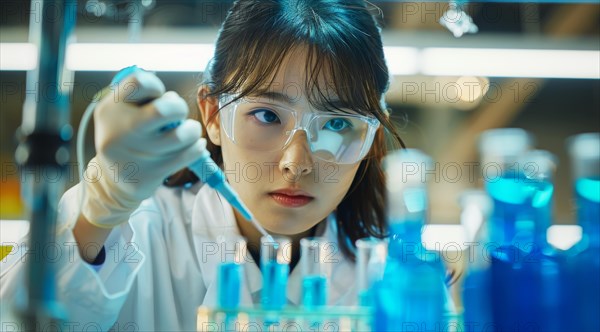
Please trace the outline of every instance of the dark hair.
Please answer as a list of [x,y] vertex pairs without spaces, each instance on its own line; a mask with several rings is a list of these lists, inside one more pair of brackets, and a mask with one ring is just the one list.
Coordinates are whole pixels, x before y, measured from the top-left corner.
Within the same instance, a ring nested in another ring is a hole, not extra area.
[[[203,84],[209,85],[209,93],[198,98],[216,97],[222,94],[236,92],[240,99],[268,86],[288,53],[299,47],[307,47],[305,92],[311,104],[317,106],[320,101],[327,100],[327,88],[333,88],[343,103],[357,110],[374,115],[382,124],[375,137],[372,148],[361,163],[349,191],[338,206],[336,212],[339,243],[343,252],[354,259],[353,248],[355,240],[369,236],[382,237],[386,234],[385,219],[386,191],[382,160],[388,150],[386,142],[396,148],[405,147],[390,120],[382,98],[388,87],[389,75],[385,61],[379,27],[371,11],[377,9],[364,1],[354,0],[244,0],[234,2],[221,28],[216,43],[215,54],[204,76]],[[179,185],[198,180],[187,169],[168,179],[166,185]],[[221,148],[208,142],[207,147],[216,163],[222,164]],[[325,87],[320,79],[325,73],[330,80]]]

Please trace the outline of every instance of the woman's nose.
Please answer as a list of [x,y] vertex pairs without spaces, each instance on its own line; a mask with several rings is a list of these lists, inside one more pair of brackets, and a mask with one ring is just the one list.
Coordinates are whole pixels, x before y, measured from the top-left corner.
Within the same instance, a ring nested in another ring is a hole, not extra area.
[[280,170],[287,180],[295,182],[299,180],[303,176],[311,173],[313,168],[313,162],[307,136],[305,130],[299,130],[292,134],[293,136],[289,144],[284,148],[282,157],[279,163],[279,168]]

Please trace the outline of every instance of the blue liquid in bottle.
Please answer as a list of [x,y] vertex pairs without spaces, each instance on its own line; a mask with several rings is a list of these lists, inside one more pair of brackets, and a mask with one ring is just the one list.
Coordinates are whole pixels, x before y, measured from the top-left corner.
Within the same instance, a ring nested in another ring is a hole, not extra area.
[[517,232],[517,228],[521,225],[521,229],[524,228],[523,223],[531,219],[525,216],[529,211],[527,204],[528,192],[525,181],[522,176],[506,176],[486,183],[486,188],[493,202],[493,211],[490,226],[491,240],[498,245],[507,245],[511,244]]
[[322,306],[326,305],[327,297],[327,281],[324,276],[316,275],[309,275],[304,277],[302,282],[303,296],[303,304],[305,308],[312,309],[316,307]]
[[471,270],[467,275],[463,284],[463,297],[464,315],[463,313],[465,331],[470,332],[491,331],[493,326],[491,303],[489,295],[491,291],[490,281],[491,275],[489,270]]
[[431,262],[424,261],[413,255],[407,255],[405,260],[389,259],[382,281],[373,286],[374,312],[374,318],[372,324],[372,331],[394,331],[398,330],[409,331],[437,331],[446,329],[444,318],[445,300],[445,285],[443,279],[443,270],[439,270],[441,266]]
[[[493,203],[493,208],[487,224],[489,235],[486,240],[492,243],[480,243],[482,250],[490,250],[492,262],[489,267],[470,270],[466,277],[463,285],[464,322],[465,332],[500,330],[494,322],[502,317],[511,316],[511,311],[505,312],[501,310],[515,299],[511,298],[510,286],[506,279],[510,277],[510,268],[515,257],[516,249],[512,244],[514,239],[520,231],[531,227],[532,221],[522,217],[526,208],[527,197],[524,187],[523,179],[516,173],[510,173],[502,177],[487,181],[485,185],[487,192]],[[492,287],[499,280],[499,285]],[[482,259],[490,259],[484,255]],[[502,268],[497,267],[502,264]]]
[[538,182],[531,183],[529,187],[531,192],[531,201],[530,201],[534,223],[535,234],[532,240],[537,244],[544,246],[547,244],[546,239],[546,233],[548,228],[551,224],[552,216],[552,199],[554,192],[554,187],[552,183],[547,181],[536,181]]
[[590,241],[590,246],[598,247],[600,239],[600,178],[581,178],[575,182],[575,189],[578,209],[577,212],[579,225],[580,225]]
[[573,256],[569,263],[569,280],[568,284],[572,286],[573,297],[570,299],[574,307],[570,318],[574,318],[570,321],[572,330],[585,331],[600,331],[600,295],[600,178],[596,177],[579,178],[575,183],[575,188],[577,204],[577,219],[583,230],[582,240],[569,251]]
[[424,248],[422,247],[421,240],[421,233],[423,222],[418,220],[407,220],[403,221],[390,222],[389,228],[390,238],[388,250],[388,254],[391,258],[402,261],[420,256]]
[[273,310],[278,310],[283,308],[287,302],[286,297],[287,284],[289,272],[289,265],[285,264],[279,264],[276,262],[267,262],[261,266],[263,281],[263,287],[261,295],[261,300],[263,308]]
[[516,281],[516,275],[513,271],[512,266],[518,263],[520,257],[524,255],[513,243],[517,234],[522,232],[528,228],[530,229],[533,222],[529,216],[529,210],[527,206],[527,192],[523,178],[517,174],[510,176],[505,176],[486,183],[486,188],[493,203],[493,209],[489,225],[491,242],[496,248],[492,249],[489,282],[490,287],[487,292],[492,300],[491,314],[495,329],[510,331],[516,329],[521,318],[517,316],[518,312],[516,308],[519,300],[518,295],[519,285]]
[[492,220],[492,231],[502,234],[494,238],[503,245],[492,251],[491,279],[490,288],[493,300],[492,307],[494,327],[499,330],[531,330],[558,331],[562,330],[561,313],[562,296],[560,262],[558,257],[548,248],[545,234],[551,220],[553,186],[552,182],[534,180],[520,175],[501,179],[495,183],[488,183],[488,190],[494,202],[494,210]]
[[375,318],[373,326],[374,330],[395,330],[401,328],[405,330],[436,330],[445,328],[443,318],[445,307],[444,267],[438,254],[427,250],[422,246],[421,239],[422,220],[414,219],[401,222],[391,222],[389,227],[391,236],[389,251],[389,257],[382,282],[377,287],[374,294],[376,305],[375,312],[380,312],[381,318]]

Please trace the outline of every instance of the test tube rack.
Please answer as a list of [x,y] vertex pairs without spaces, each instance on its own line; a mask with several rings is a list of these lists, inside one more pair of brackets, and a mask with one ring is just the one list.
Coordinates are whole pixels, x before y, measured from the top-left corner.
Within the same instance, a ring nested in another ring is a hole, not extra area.
[[220,331],[357,331],[366,332],[370,331],[371,309],[367,307],[341,306],[330,307],[326,306],[309,310],[299,307],[286,307],[281,310],[267,310],[259,308],[252,308],[242,307],[230,309],[224,308],[202,306],[197,309],[197,331],[209,331],[213,332]]

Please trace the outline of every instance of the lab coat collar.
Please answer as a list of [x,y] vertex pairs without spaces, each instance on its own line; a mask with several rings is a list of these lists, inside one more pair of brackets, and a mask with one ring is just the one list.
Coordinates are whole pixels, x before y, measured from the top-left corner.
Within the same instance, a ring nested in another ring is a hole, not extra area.
[[[240,235],[231,206],[213,189],[207,186],[201,186],[195,196],[191,213],[192,229],[196,254],[207,291],[203,304],[209,306],[216,306],[218,299],[217,273],[219,265],[226,256],[230,254],[231,246],[219,246],[216,241],[220,235],[233,234]],[[354,274],[354,264],[343,255],[338,244],[335,218],[332,213],[326,221],[318,225],[314,236],[324,236],[332,246],[331,254],[328,258],[331,264],[331,271],[328,294],[330,304],[342,304],[347,305],[355,303]],[[244,257],[244,276],[241,287],[240,305],[251,307],[256,303],[260,303],[260,292],[262,288],[262,278],[261,271],[248,252]],[[287,295],[288,302],[293,305],[299,305],[301,301],[302,285],[301,265],[299,262],[291,273],[288,280]]]

